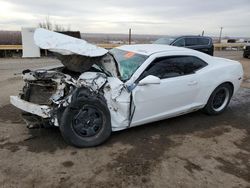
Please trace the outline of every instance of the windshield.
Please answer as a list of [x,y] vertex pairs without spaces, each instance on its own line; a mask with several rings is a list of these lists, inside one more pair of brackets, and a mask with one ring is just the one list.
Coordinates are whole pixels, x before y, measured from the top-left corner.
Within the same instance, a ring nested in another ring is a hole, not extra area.
[[118,64],[119,69],[121,77],[120,79],[123,81],[127,81],[135,72],[145,61],[148,57],[148,56],[143,55],[132,52],[122,50],[115,48],[111,50],[110,51],[110,52],[114,57]]
[[177,38],[169,37],[164,37],[166,38],[161,38],[155,41],[154,44],[165,44],[169,45]]

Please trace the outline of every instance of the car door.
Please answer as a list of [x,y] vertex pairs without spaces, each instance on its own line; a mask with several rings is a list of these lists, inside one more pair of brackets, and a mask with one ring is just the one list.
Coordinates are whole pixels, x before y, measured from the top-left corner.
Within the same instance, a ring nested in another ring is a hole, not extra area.
[[137,81],[139,83],[143,79],[149,75],[151,75],[161,78],[160,84],[139,85],[132,91],[133,101],[135,108],[131,126],[141,125],[142,124],[167,118],[173,116],[186,112],[198,105],[196,102],[196,97],[199,92],[199,80],[194,70],[197,70],[203,66],[206,66],[206,64],[198,65],[193,65],[194,57],[180,56],[175,56],[171,57],[167,57],[159,58],[153,61],[150,65],[142,74]]

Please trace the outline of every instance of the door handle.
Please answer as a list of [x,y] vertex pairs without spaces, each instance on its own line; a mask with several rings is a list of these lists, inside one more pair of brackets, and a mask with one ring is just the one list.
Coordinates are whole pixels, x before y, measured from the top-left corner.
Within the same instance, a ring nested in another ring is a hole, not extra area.
[[198,84],[198,82],[196,81],[191,81],[187,84],[190,86],[193,86]]

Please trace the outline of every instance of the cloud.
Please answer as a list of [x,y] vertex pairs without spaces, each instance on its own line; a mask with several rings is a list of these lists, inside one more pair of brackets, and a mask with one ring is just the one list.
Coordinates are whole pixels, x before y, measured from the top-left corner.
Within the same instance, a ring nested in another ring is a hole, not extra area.
[[232,36],[246,36],[250,37],[250,25],[249,21],[250,13],[250,0],[211,0],[206,2],[198,0],[181,0],[177,1],[169,0],[156,0],[152,1],[136,0],[116,1],[118,0],[93,0],[89,1],[73,0],[70,1],[66,0],[7,0],[0,0],[0,29],[19,29],[23,26],[37,26],[38,22],[43,21],[48,14],[52,20],[59,24],[70,25],[72,29],[87,32],[122,33],[127,32],[128,28],[132,28],[134,33],[149,34],[168,34],[172,35],[187,34],[200,34],[204,29],[206,34],[211,35],[218,35],[219,27],[224,26],[224,34]]

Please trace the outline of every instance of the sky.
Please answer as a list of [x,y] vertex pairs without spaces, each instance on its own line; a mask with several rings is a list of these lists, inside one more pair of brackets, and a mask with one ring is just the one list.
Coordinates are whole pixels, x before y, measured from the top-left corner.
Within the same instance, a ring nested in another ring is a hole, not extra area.
[[201,34],[204,29],[205,35],[214,36],[218,36],[220,31],[220,27],[223,27],[223,36],[250,37],[250,0],[159,0],[70,0],[0,0],[0,30],[19,30],[23,27],[37,27],[39,22],[43,22],[48,16],[52,23],[62,25],[67,28],[68,26],[72,30],[79,30],[83,33],[127,33],[129,28],[132,28],[132,32],[138,34],[176,35],[191,34]]

